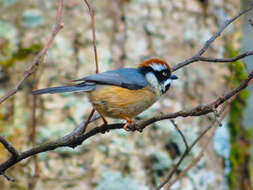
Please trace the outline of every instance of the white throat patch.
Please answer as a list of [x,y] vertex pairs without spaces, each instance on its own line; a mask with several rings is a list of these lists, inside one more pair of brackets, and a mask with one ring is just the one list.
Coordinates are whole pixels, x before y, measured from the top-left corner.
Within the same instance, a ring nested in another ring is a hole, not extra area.
[[159,84],[159,83],[156,77],[152,72],[148,72],[145,76],[148,82],[151,86],[153,88],[158,88]]
[[169,78],[169,80],[168,78],[165,82],[164,80],[163,86],[164,87],[162,87],[165,92],[166,90],[167,85],[171,84],[169,85],[171,85],[173,80]]
[[154,92],[158,95],[158,97],[160,96],[168,90],[168,85],[171,85],[173,80],[169,78],[163,82],[159,83],[158,79],[157,78],[153,72],[148,72],[148,74],[147,72],[145,76],[146,78],[146,79]]
[[146,78],[146,79],[148,82],[153,92],[156,94],[157,98],[159,98],[162,94],[162,88],[163,88],[159,83],[158,79],[156,77],[152,72],[148,72],[148,74],[147,72],[145,76]]

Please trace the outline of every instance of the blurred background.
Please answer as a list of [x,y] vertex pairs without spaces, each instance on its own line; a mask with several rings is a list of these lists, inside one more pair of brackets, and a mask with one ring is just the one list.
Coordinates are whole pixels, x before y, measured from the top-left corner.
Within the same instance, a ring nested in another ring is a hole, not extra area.
[[[0,189],[16,190],[27,189],[33,190],[52,189],[58,190],[62,189],[131,190],[146,190],[157,186],[166,176],[171,168],[179,159],[185,148],[183,141],[169,120],[158,122],[147,128],[142,133],[113,130],[108,133],[94,136],[75,149],[61,148],[37,155],[37,157],[24,160],[7,171],[9,176],[17,180],[12,184],[0,176]],[[146,58],[159,57],[173,65],[194,55],[227,19],[237,14],[249,4],[251,0],[236,1],[230,0],[93,0],[91,4],[95,11],[98,55],[100,72],[121,67],[134,67]],[[92,43],[91,24],[88,10],[83,1],[69,0],[65,4],[63,15],[64,27],[57,36],[44,61],[33,76],[28,79],[17,93],[0,105],[0,133],[20,151],[26,150],[37,144],[63,136],[70,132],[87,117],[91,109],[87,96],[80,94],[67,94],[45,95],[35,98],[30,94],[33,89],[67,84],[70,80],[82,77],[95,72],[94,56]],[[251,85],[237,96],[231,104],[228,116],[224,119],[222,127],[204,137],[189,154],[178,169],[177,173],[183,170],[199,154],[208,136],[212,137],[203,157],[183,178],[172,186],[172,190],[226,190],[251,189],[250,184],[253,184],[252,138],[253,124],[253,86]],[[2,96],[21,79],[25,69],[49,38],[54,25],[59,1],[19,0],[0,0],[0,96]],[[164,97],[139,117],[146,118],[161,112],[168,113],[189,108],[209,102],[236,86],[252,69],[253,56],[236,63],[195,63],[176,72],[180,79],[176,81]],[[243,50],[253,50],[253,27],[249,24],[248,19],[253,19],[252,11],[228,27],[208,50],[205,57],[233,57]],[[200,117],[176,118],[176,122],[185,135],[188,142],[192,142],[214,119],[213,113]],[[0,144],[0,161],[2,162],[8,158],[8,153]],[[93,123],[90,127],[102,124],[100,120]],[[110,122],[120,122],[115,119]]]

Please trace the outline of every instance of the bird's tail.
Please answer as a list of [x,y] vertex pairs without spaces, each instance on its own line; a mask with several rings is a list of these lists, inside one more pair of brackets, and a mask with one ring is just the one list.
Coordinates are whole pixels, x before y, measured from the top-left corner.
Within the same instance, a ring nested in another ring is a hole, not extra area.
[[71,86],[66,86],[56,87],[48,88],[32,91],[32,94],[35,95],[45,94],[48,93],[53,94],[57,93],[74,92],[80,92],[85,91],[85,92],[94,90],[95,89],[95,85],[82,85],[84,84],[80,85],[81,84],[77,85]]

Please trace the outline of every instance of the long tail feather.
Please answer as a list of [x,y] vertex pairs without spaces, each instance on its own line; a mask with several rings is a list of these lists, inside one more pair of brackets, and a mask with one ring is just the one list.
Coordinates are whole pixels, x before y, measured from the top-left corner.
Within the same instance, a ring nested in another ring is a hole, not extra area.
[[74,86],[68,86],[56,87],[48,88],[32,91],[32,94],[35,95],[45,94],[48,93],[53,94],[57,93],[74,92],[91,91],[95,89],[95,86],[94,85],[80,86],[76,85]]

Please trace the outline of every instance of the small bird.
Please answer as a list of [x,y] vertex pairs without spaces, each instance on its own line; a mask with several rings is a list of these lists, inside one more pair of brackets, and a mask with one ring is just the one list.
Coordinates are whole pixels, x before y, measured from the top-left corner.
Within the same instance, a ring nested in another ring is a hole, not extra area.
[[48,93],[52,94],[56,93],[73,92],[87,92],[89,100],[92,104],[95,110],[99,113],[105,124],[107,124],[105,117],[124,119],[126,122],[123,129],[127,130],[128,125],[134,123],[133,118],[148,108],[160,98],[170,87],[173,80],[178,79],[177,75],[173,75],[170,66],[163,60],[156,58],[151,58],[140,63],[137,68],[121,68],[88,76],[72,81],[73,82],[78,82],[80,83],[69,86],[64,86],[41,89],[32,92],[33,95],[45,94]]

